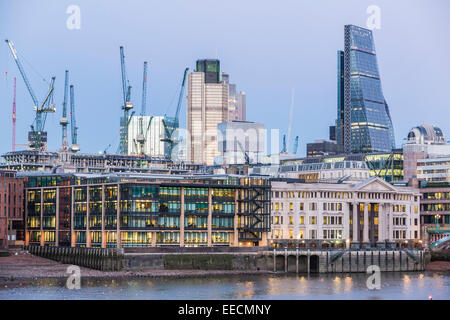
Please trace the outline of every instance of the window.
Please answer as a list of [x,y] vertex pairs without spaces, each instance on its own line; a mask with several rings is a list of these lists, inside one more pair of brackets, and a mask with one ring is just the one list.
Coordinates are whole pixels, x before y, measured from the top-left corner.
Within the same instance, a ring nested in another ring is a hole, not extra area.
[[311,216],[310,219],[310,224],[314,225],[315,223],[316,225],[316,217],[315,216]]
[[289,224],[292,225],[293,225],[293,216],[289,216]]
[[304,216],[300,216],[300,224],[303,225],[304,225]]

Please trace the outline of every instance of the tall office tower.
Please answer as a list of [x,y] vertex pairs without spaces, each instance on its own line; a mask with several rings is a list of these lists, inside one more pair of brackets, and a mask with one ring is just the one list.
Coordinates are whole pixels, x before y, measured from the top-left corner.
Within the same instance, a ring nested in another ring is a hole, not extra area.
[[229,112],[228,119],[230,121],[246,121],[246,93],[243,91],[237,92],[236,84],[229,83],[229,75],[225,73],[222,73],[222,81],[228,84],[229,99],[228,108]]
[[218,123],[228,120],[228,84],[221,79],[220,66],[220,60],[198,60],[196,64],[196,71],[188,74],[187,111],[187,129],[188,133],[187,142],[187,148],[188,158],[191,162],[198,163],[203,163],[207,165],[213,165],[215,156],[219,155],[217,147]]
[[388,152],[395,148],[395,142],[392,122],[387,104],[383,96],[372,31],[352,25],[345,25],[345,51],[338,51],[338,108],[336,125],[337,129],[337,142],[343,145],[345,154],[355,153]]

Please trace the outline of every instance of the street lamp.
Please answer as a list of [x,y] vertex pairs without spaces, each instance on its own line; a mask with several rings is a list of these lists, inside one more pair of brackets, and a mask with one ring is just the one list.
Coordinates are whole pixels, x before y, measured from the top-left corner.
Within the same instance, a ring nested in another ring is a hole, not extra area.
[[440,220],[441,216],[440,214],[435,214],[434,216],[437,227],[438,227],[439,223],[439,218]]

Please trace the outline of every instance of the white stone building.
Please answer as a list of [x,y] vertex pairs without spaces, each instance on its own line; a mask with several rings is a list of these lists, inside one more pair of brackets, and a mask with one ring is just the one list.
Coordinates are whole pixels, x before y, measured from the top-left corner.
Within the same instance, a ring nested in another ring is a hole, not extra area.
[[307,182],[331,182],[344,181],[348,182],[361,181],[368,179],[370,176],[370,171],[364,161],[335,161],[333,162],[301,163],[299,164],[296,163],[281,165],[279,172],[280,177],[303,179]]
[[292,179],[273,179],[272,183],[271,206],[272,217],[271,226],[271,239],[300,240],[322,240],[332,246],[341,247],[369,247],[383,246],[388,242],[403,246],[407,243],[419,243],[420,235],[419,203],[420,199],[420,191],[414,188],[394,186],[377,177],[372,177],[361,182],[345,183],[299,183]]

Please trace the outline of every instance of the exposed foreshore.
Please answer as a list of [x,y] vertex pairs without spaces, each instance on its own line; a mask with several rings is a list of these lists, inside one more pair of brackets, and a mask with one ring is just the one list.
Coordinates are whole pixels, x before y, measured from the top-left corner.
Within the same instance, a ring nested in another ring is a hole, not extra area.
[[436,272],[450,272],[450,261],[432,261],[425,266],[425,271]]
[[[7,257],[0,257],[0,286],[22,282],[26,282],[43,279],[67,279],[69,275],[66,271],[70,264],[64,264],[48,259],[32,255],[26,252],[20,252]],[[266,274],[274,272],[259,270],[261,271],[250,270],[252,271],[238,270],[158,270],[128,271],[124,270],[120,271],[103,271],[80,267],[81,277],[85,279],[106,278],[122,278],[145,277],[151,278],[162,277],[180,278],[191,277],[202,277],[211,276],[232,275],[255,274]]]

